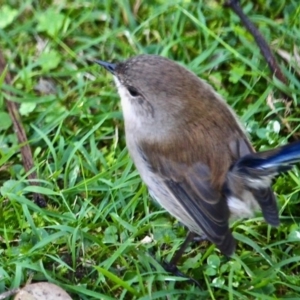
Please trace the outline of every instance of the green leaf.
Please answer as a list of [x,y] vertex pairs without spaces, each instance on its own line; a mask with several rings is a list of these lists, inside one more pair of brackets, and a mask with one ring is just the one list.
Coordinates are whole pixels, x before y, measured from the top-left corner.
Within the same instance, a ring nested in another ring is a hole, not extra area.
[[61,60],[61,56],[57,51],[51,50],[50,51],[41,53],[40,57],[38,58],[37,62],[41,67],[44,72],[54,69],[58,66]]
[[209,276],[215,276],[217,273],[216,269],[212,267],[207,267],[205,271],[205,274]]
[[213,279],[212,284],[216,287],[221,288],[223,287],[225,283],[225,279],[222,277],[217,277]]
[[59,13],[55,10],[51,8],[44,13],[39,15],[38,16],[38,21],[37,30],[42,32],[46,32],[51,36],[55,36],[62,28],[64,23],[65,15],[61,13]]
[[117,228],[114,226],[110,226],[106,228],[104,234],[103,242],[105,243],[109,243],[113,244],[117,242],[118,237],[116,233],[117,233]]
[[207,258],[207,264],[211,267],[216,269],[219,268],[220,264],[220,259],[217,255],[213,254],[211,255]]
[[30,185],[26,187],[25,186],[24,191],[29,192],[36,193],[44,195],[60,195],[60,194],[50,189],[43,187],[34,185]]
[[23,102],[25,103],[21,103],[19,110],[19,111],[21,115],[25,115],[25,116],[32,112],[36,107],[36,103],[30,102]]
[[18,15],[18,11],[15,9],[14,9],[7,5],[2,5],[2,6],[0,9],[0,28],[3,29],[12,23],[17,15]]
[[125,288],[127,290],[132,294],[136,296],[139,296],[139,293],[129,284],[123,280],[119,277],[105,269],[100,267],[95,267],[96,269],[112,281],[114,282],[121,287]]
[[7,180],[0,189],[1,194],[4,196],[8,195],[6,194],[9,193],[16,193],[14,194],[21,192],[24,188],[24,184],[18,181],[14,180]]
[[0,112],[0,132],[1,130],[5,130],[7,129],[12,125],[12,121],[9,114],[5,112]]
[[230,71],[229,81],[233,83],[235,83],[239,82],[240,79],[244,76],[245,72],[245,65],[237,65],[239,66],[234,66]]

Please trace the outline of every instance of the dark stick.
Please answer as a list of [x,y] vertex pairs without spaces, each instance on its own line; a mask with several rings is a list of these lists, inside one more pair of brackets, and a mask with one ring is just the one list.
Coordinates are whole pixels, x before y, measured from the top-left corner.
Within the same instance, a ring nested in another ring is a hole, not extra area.
[[188,234],[185,240],[179,249],[172,258],[170,262],[168,263],[171,265],[176,266],[178,262],[182,256],[184,252],[188,246],[193,240],[195,238],[196,234],[192,232],[188,232]]
[[183,243],[169,262],[164,262],[163,265],[164,269],[168,272],[173,274],[174,275],[179,277],[188,278],[190,282],[196,284],[200,289],[201,287],[200,283],[196,280],[187,276],[183,273],[177,268],[177,264],[184,252],[188,246],[194,239],[196,235],[196,234],[192,232],[188,232],[188,234],[184,242]]
[[[288,81],[282,72],[269,46],[264,38],[259,31],[255,26],[244,13],[239,3],[239,0],[228,0],[225,4],[225,6],[229,7],[239,16],[241,21],[247,30],[251,33],[255,40],[261,52],[267,63],[272,74],[278,79],[286,85]],[[290,134],[292,130],[289,124],[279,113],[275,111],[273,107],[268,104],[270,108],[274,111],[286,128]],[[281,93],[283,100],[286,104],[286,110],[288,109],[289,103],[293,100],[288,95],[281,91]],[[293,140],[297,140],[297,138],[293,136]]]
[[[6,99],[7,108],[13,123],[14,130],[17,136],[18,141],[21,146],[20,150],[25,171],[28,173],[28,178],[31,179],[29,184],[37,186],[40,184],[36,181],[37,175],[33,168],[34,166],[32,154],[27,138],[26,133],[22,124],[20,115],[18,109],[18,107],[16,103],[9,100],[10,99]],[[46,207],[47,204],[43,196],[37,193],[33,193],[34,202],[41,207]],[[6,64],[5,59],[0,51],[0,75],[5,70]],[[12,82],[12,76],[8,70],[5,77],[5,83],[9,86]]]
[[[269,46],[264,38],[255,26],[247,17],[244,13],[240,5],[238,0],[230,0],[225,3],[225,5],[229,7],[239,16],[241,21],[247,30],[251,33],[255,40],[262,54],[266,60],[271,71],[279,80],[285,84],[288,82],[277,63],[275,58],[273,55],[271,50]],[[289,98],[287,95],[285,97]]]

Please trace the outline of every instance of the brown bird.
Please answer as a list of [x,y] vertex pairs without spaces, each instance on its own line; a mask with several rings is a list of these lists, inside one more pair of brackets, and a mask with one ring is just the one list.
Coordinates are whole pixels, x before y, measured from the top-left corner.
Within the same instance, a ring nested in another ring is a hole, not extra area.
[[230,221],[237,218],[251,218],[256,210],[261,209],[266,222],[273,226],[279,226],[279,218],[275,197],[271,189],[271,179],[279,173],[288,170],[300,159],[300,143],[298,142],[265,152],[255,153],[243,128],[234,112],[210,85],[182,66],[166,58],[153,55],[140,55],[116,64],[99,61],[95,61],[112,73],[121,99],[125,125],[127,147],[135,165],[153,197],[171,214],[186,226],[192,234],[187,237],[189,241],[194,234],[204,235],[219,248],[227,257],[233,254],[236,244],[229,227]]

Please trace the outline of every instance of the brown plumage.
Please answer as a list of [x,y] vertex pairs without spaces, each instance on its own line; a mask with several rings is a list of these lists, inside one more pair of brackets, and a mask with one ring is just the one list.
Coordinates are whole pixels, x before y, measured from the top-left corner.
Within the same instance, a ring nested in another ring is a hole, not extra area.
[[278,172],[290,169],[290,156],[286,157],[285,153],[292,153],[293,158],[292,163],[300,159],[298,145],[293,148],[279,148],[280,159],[277,159],[276,152],[268,152],[255,154],[247,137],[234,112],[208,84],[180,65],[168,59],[153,55],[141,55],[117,64],[113,64],[97,61],[113,74],[121,99],[125,124],[127,148],[142,178],[153,196],[163,207],[194,232],[200,235],[204,233],[225,255],[231,255],[235,248],[235,242],[229,228],[230,219],[250,216],[260,207],[267,222],[276,227],[279,223],[278,212],[274,195],[270,187],[271,180]]

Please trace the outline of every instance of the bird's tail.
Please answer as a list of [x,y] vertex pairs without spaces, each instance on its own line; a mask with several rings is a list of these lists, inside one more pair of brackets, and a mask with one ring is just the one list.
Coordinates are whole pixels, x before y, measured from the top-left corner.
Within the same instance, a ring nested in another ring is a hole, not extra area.
[[[274,226],[279,226],[279,219],[277,206],[274,194],[271,189],[272,179],[281,172],[285,172],[291,169],[296,163],[300,162],[300,142],[296,142],[270,150],[246,155],[242,157],[231,167],[228,177],[229,181],[235,181],[234,186],[243,186],[243,189],[250,191],[261,207],[265,220],[270,224]],[[237,196],[236,188],[230,191]],[[233,182],[229,185],[233,186]]]
[[290,144],[274,149],[256,153],[249,154],[241,158],[235,163],[235,167],[236,167],[242,172],[247,173],[254,174],[258,176],[274,176],[281,172],[289,171],[296,163],[300,162],[300,142],[295,142]]

